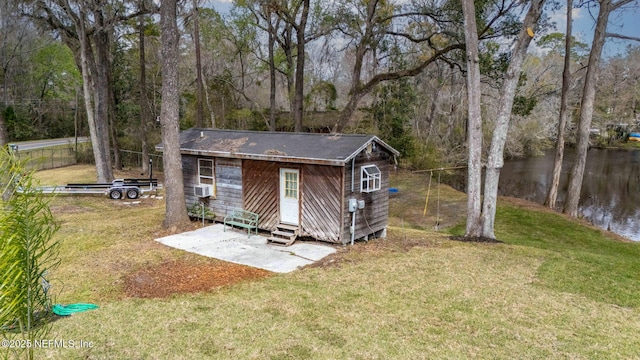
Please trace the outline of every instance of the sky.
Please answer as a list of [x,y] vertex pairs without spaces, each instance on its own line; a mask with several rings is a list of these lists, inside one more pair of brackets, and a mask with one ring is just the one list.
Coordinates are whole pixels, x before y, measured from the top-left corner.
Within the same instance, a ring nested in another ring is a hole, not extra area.
[[[640,37],[640,1],[636,1],[617,11],[610,15],[607,32],[621,34],[636,37]],[[593,36],[597,13],[597,8],[593,9],[580,8],[573,11],[573,35],[580,41],[590,46]],[[603,52],[605,58],[614,56],[624,53],[628,45],[636,46],[640,46],[640,42],[607,38]],[[550,15],[552,19],[556,24],[556,32],[565,32],[566,24],[566,7]],[[214,8],[221,13],[228,13],[232,6],[232,0],[205,0],[206,5]]]
[[[607,28],[607,32],[636,37],[640,37],[640,4],[633,3],[613,13],[609,16],[609,22]],[[593,33],[595,26],[597,14],[597,8],[593,9],[580,8],[573,10],[573,36],[580,41],[590,46],[593,38]],[[614,56],[618,54],[624,53],[628,45],[636,46],[640,46],[640,42],[607,38],[603,52],[605,58]],[[566,28],[566,7],[555,13],[550,15],[556,24],[556,31],[564,33]]]

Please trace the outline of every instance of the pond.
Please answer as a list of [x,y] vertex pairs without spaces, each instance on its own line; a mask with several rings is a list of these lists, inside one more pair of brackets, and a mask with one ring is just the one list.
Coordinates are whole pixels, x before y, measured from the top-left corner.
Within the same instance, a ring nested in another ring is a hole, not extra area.
[[[601,228],[610,230],[634,241],[640,241],[640,151],[631,151],[593,148],[589,150],[583,183],[579,211],[586,220]],[[542,156],[506,161],[500,177],[499,191],[500,195],[522,198],[540,203],[544,203],[553,168],[554,151],[548,151]],[[566,148],[560,184],[557,207],[562,208],[566,195],[569,174],[575,158],[575,150]]]

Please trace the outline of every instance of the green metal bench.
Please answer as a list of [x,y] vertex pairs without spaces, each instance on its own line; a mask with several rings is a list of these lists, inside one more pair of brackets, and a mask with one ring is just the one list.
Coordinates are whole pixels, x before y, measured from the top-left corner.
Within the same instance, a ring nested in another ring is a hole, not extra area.
[[232,227],[235,226],[248,229],[248,239],[251,234],[251,230],[254,229],[256,235],[258,232],[258,225],[259,215],[251,212],[240,209],[233,209],[231,213],[224,217],[224,226],[223,231],[226,231],[226,226],[228,225]]

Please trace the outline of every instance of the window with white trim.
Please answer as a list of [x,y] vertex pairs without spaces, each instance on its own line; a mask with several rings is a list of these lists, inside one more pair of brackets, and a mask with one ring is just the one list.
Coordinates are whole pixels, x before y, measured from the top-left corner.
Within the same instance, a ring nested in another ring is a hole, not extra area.
[[210,193],[215,194],[215,186],[214,165],[214,161],[210,159],[198,159],[198,177],[200,185],[210,185],[212,192]]
[[367,165],[361,167],[361,192],[365,192],[367,193],[376,191],[381,189],[381,172],[376,165]]

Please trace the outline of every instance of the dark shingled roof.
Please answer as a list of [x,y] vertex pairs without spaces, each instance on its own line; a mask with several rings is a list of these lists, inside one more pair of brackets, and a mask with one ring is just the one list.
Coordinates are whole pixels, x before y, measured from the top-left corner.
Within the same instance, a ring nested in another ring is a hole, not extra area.
[[[371,144],[385,148],[388,152],[398,156],[398,152],[374,135],[330,134],[242,131],[193,128],[180,133],[181,153],[187,154],[275,161],[306,163],[318,163],[330,165],[343,165]],[[162,151],[162,143],[156,148]]]

